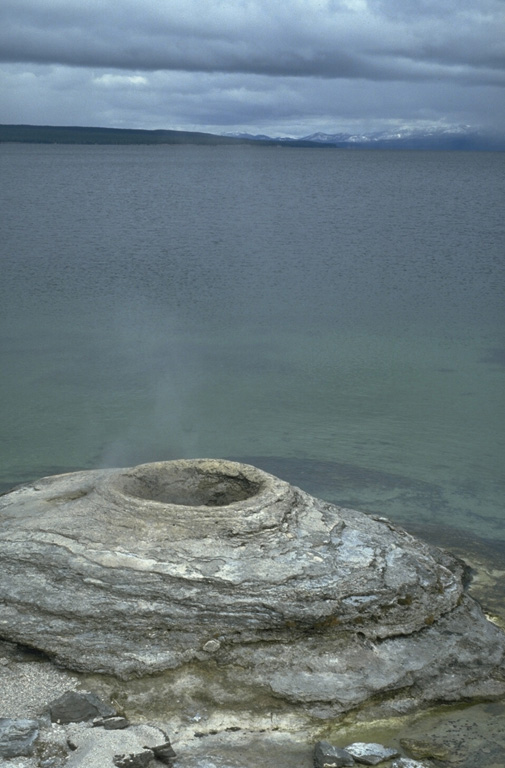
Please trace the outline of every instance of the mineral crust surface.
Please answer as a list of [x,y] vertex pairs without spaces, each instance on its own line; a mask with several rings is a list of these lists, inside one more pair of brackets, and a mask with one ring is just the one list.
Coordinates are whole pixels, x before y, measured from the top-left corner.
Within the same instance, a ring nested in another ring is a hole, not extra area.
[[109,674],[124,679],[171,670],[189,685],[206,687],[207,700],[231,705],[255,692],[324,720],[371,703],[386,713],[407,711],[436,702],[505,695],[505,635],[467,594],[464,585],[464,565],[454,557],[415,538],[386,519],[329,504],[252,466],[221,460],[203,459],[152,463],[125,469],[93,470],[48,477],[10,491],[0,499],[0,638],[42,650],[59,664],[77,671]]

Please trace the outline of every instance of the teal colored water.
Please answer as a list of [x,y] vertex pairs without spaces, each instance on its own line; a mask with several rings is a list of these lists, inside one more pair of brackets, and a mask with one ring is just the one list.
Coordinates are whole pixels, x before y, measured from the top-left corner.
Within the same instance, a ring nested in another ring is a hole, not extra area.
[[219,456],[250,460],[322,497],[362,509],[378,511],[411,527],[439,527],[472,537],[504,543],[505,437],[504,237],[505,155],[498,153],[375,152],[262,148],[46,146],[0,145],[2,239],[0,244],[1,406],[0,488],[55,472],[180,457]]

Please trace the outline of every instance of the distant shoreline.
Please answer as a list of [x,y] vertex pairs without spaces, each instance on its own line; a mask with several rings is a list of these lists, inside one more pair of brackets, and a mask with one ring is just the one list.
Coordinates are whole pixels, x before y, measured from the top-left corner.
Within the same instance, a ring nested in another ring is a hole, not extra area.
[[393,138],[370,139],[365,137],[358,142],[355,138],[319,141],[307,139],[224,136],[209,133],[172,130],[154,130],[74,126],[45,126],[18,124],[1,124],[0,129],[0,143],[65,144],[92,145],[189,145],[212,146],[256,146],[289,147],[327,149],[361,149],[475,151],[505,151],[505,139],[486,137],[479,134],[441,134],[408,136]]
[[281,145],[318,147],[319,143],[293,139],[288,141],[272,139],[259,140],[235,137],[230,137],[201,132],[192,132],[172,130],[153,130],[92,127],[16,125],[5,125],[0,125],[0,143],[12,142],[17,143],[61,144],[106,145],[178,145],[185,144],[215,146],[228,145],[248,145],[277,146]]

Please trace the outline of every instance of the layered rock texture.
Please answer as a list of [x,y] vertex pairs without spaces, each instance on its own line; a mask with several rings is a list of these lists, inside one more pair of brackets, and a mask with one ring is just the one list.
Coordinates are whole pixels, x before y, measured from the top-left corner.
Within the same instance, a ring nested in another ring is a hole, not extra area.
[[208,700],[247,700],[249,690],[286,703],[317,718],[334,717],[370,702],[384,701],[399,712],[432,702],[477,697],[493,698],[505,694],[505,635],[486,619],[479,606],[464,591],[462,563],[447,553],[423,543],[382,517],[372,517],[323,502],[271,475],[244,464],[206,459],[147,464],[127,469],[87,471],[45,478],[12,491],[0,498],[0,637],[40,649],[64,667],[128,678],[171,669],[205,687]]

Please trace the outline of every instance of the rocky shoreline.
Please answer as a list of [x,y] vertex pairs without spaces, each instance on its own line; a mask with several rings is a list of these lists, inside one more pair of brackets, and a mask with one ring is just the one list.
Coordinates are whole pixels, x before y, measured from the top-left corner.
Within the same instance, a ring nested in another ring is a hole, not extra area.
[[[2,695],[2,713],[10,716],[0,718],[0,768],[164,768],[259,768],[269,763],[284,768],[343,768],[347,766],[379,765],[383,768],[501,768],[505,744],[505,732],[499,728],[500,715],[497,708],[496,732],[484,729],[479,743],[462,745],[469,726],[461,712],[444,713],[449,727],[439,734],[431,732],[429,722],[421,731],[414,721],[403,729],[403,736],[392,740],[393,744],[370,741],[347,741],[344,733],[338,738],[313,740],[305,734],[275,732],[254,733],[245,726],[227,729],[221,732],[198,730],[198,723],[183,729],[180,723],[161,723],[132,722],[111,703],[88,691],[76,690],[81,681],[45,660],[30,661],[30,653],[3,642],[0,646],[0,691]],[[44,696],[49,697],[64,688],[64,692],[43,704]],[[505,703],[496,705],[505,714]],[[10,686],[5,685],[6,673],[10,678]]]
[[[170,764],[175,768],[262,768],[269,763],[281,768],[322,768],[327,765],[336,766],[335,756],[340,756],[340,765],[353,765],[341,750],[353,743],[380,744],[387,749],[393,749],[400,756],[378,763],[384,768],[501,768],[505,751],[505,700],[462,707],[442,708],[421,717],[395,718],[391,721],[344,723],[319,734],[301,730],[284,731],[272,722],[271,729],[255,729],[253,718],[242,717],[241,725],[216,727],[206,719],[205,713],[188,718],[159,720],[143,715],[137,706],[125,713],[110,694],[112,687],[102,684],[91,698],[92,705],[98,699],[102,708],[95,711],[91,720],[67,723],[52,721],[62,719],[56,708],[51,716],[51,703],[68,699],[69,692],[76,692],[86,700],[95,681],[56,666],[42,654],[15,644],[0,641],[0,768],[115,768],[114,757],[118,755],[139,755],[149,768],[159,768]],[[163,747],[168,745],[165,762],[145,747]],[[14,723],[12,732],[6,721]],[[356,761],[357,765],[375,764]],[[16,735],[21,730],[21,741]]]

